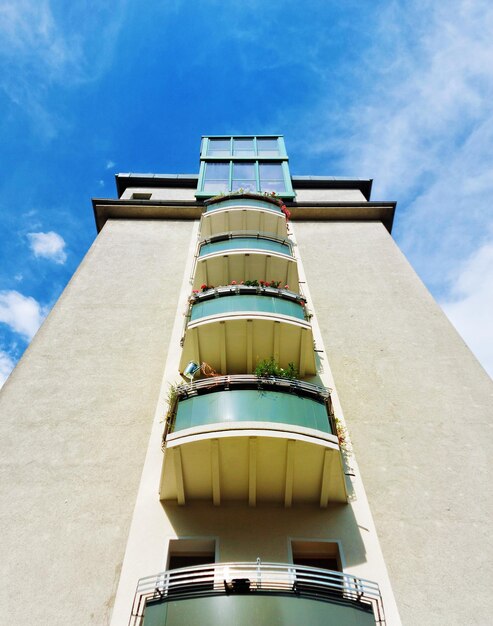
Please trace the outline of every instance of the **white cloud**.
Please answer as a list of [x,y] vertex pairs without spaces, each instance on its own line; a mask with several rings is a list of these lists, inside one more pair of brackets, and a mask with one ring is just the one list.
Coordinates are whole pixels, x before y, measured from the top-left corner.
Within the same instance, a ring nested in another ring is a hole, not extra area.
[[[396,1],[385,4],[370,45],[361,58],[361,64],[347,67],[352,89],[357,89],[357,97],[346,95],[350,105],[343,113],[333,102],[331,85],[327,84],[326,93],[303,120],[295,122],[293,132],[305,138],[307,149],[332,162],[338,154],[337,170],[343,175],[374,179],[373,200],[398,200],[394,237],[433,294],[446,303],[445,308],[485,366],[490,367],[489,357],[484,346],[491,340],[491,323],[483,312],[487,299],[486,274],[484,283],[474,283],[471,272],[487,257],[493,224],[489,201],[493,193],[493,107],[493,5],[490,0],[450,0],[446,3],[419,0],[412,2]],[[467,287],[459,294],[457,290],[467,279]]]
[[109,159],[106,163],[106,169],[111,169],[116,165],[114,161],[110,160]]
[[66,244],[63,238],[56,232],[51,231],[46,233],[41,232],[35,233],[29,233],[27,236],[30,242],[30,246],[36,257],[40,257],[50,259],[59,264],[64,264],[67,258],[65,247]]
[[489,374],[493,377],[493,324],[491,323],[493,307],[493,240],[483,246],[467,260],[458,274],[452,289],[453,298],[442,302],[442,307],[447,315]]
[[34,298],[26,296],[14,290],[8,291],[0,291],[0,322],[8,325],[13,331],[18,333],[28,340],[32,339],[45,317],[47,312]]
[[14,362],[8,353],[0,350],[0,390],[16,364]]
[[399,201],[396,236],[427,284],[440,291],[444,267],[461,264],[484,240],[486,216],[489,212],[489,198],[493,192],[493,155],[491,148],[493,137],[493,39],[490,35],[493,29],[493,4],[487,0],[452,0],[446,3],[419,2],[415,3],[392,3],[381,16],[381,31],[376,34],[384,40],[368,54],[368,65],[373,67],[371,87],[367,85],[360,101],[348,114],[350,129],[345,146],[344,170],[375,178],[373,197],[377,199],[395,199]]
[[49,139],[57,135],[64,126],[63,120],[57,117],[47,96],[51,87],[80,85],[98,80],[112,63],[114,51],[125,12],[126,0],[117,0],[111,4],[97,3],[88,12],[86,3],[60,3],[53,0],[3,0],[0,4],[0,60],[3,70],[0,77],[0,87],[11,102],[24,109],[36,123],[35,129]]

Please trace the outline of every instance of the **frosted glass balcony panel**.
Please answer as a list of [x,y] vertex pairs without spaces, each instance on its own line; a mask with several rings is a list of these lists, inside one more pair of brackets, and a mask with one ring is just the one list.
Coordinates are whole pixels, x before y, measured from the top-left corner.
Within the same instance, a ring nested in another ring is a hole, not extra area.
[[259,421],[294,425],[319,430],[333,435],[325,404],[309,398],[297,396],[292,393],[275,392],[256,389],[245,389],[243,390],[226,390],[188,398],[179,401],[173,431],[223,422],[233,422],[238,423]]
[[192,308],[190,320],[193,321],[209,316],[218,315],[227,315],[240,312],[265,313],[271,315],[283,315],[293,317],[301,320],[305,319],[303,307],[296,302],[274,297],[255,295],[237,295],[233,296],[225,296],[195,303]]
[[207,213],[226,208],[244,207],[259,208],[282,213],[280,206],[271,202],[249,198],[240,198],[236,199],[227,199],[207,206],[206,211]]
[[204,244],[200,247],[199,256],[201,257],[206,255],[230,250],[247,249],[263,250],[271,252],[275,252],[292,256],[290,245],[269,239],[252,237],[235,237],[227,239]]

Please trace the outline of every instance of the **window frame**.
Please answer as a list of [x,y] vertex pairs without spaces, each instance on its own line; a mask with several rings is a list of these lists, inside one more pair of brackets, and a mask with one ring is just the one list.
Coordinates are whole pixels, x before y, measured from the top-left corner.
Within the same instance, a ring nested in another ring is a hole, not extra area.
[[[275,193],[278,197],[286,199],[294,199],[296,194],[293,190],[289,168],[288,157],[285,147],[283,136],[277,135],[231,135],[215,135],[202,137],[200,160],[201,159],[196,195],[196,199],[206,199],[222,193],[233,193],[238,190],[233,188],[234,164],[245,162],[255,163],[255,193],[263,193],[260,175],[260,164],[277,164],[281,165],[285,191]],[[220,163],[229,164],[228,191],[205,191],[207,165],[210,163]],[[208,154],[210,143],[214,140],[230,140],[230,155],[212,156]],[[259,154],[257,139],[277,140],[279,154],[267,156]],[[235,139],[243,140],[248,139],[253,139],[254,155],[250,154],[246,156],[234,155],[234,143]]]

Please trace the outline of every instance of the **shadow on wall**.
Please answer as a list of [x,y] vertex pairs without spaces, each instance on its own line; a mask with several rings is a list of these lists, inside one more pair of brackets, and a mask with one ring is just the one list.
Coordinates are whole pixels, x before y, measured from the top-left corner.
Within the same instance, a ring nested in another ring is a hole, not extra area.
[[313,506],[301,506],[290,508],[263,504],[253,508],[243,504],[227,503],[215,508],[209,503],[194,502],[183,506],[163,502],[162,505],[176,534],[174,538],[215,537],[218,545],[217,558],[220,562],[239,561],[254,561],[258,558],[265,562],[289,562],[288,542],[292,539],[331,541],[340,541],[344,566],[352,566],[366,562],[366,553],[362,535],[366,530],[358,526],[351,505],[333,504],[324,509],[320,509]]

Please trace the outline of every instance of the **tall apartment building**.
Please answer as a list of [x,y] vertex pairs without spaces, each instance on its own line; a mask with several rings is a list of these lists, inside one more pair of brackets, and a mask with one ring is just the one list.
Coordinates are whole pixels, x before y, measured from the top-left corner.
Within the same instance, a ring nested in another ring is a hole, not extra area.
[[401,254],[390,236],[396,203],[370,201],[371,180],[292,176],[282,136],[203,137],[198,175],[117,175],[118,200],[93,200],[98,237],[0,395],[2,418],[2,514],[3,590],[0,610],[7,624],[101,624],[143,626],[276,624],[393,625],[404,624],[489,624],[489,536],[491,492],[486,481],[492,384]]

